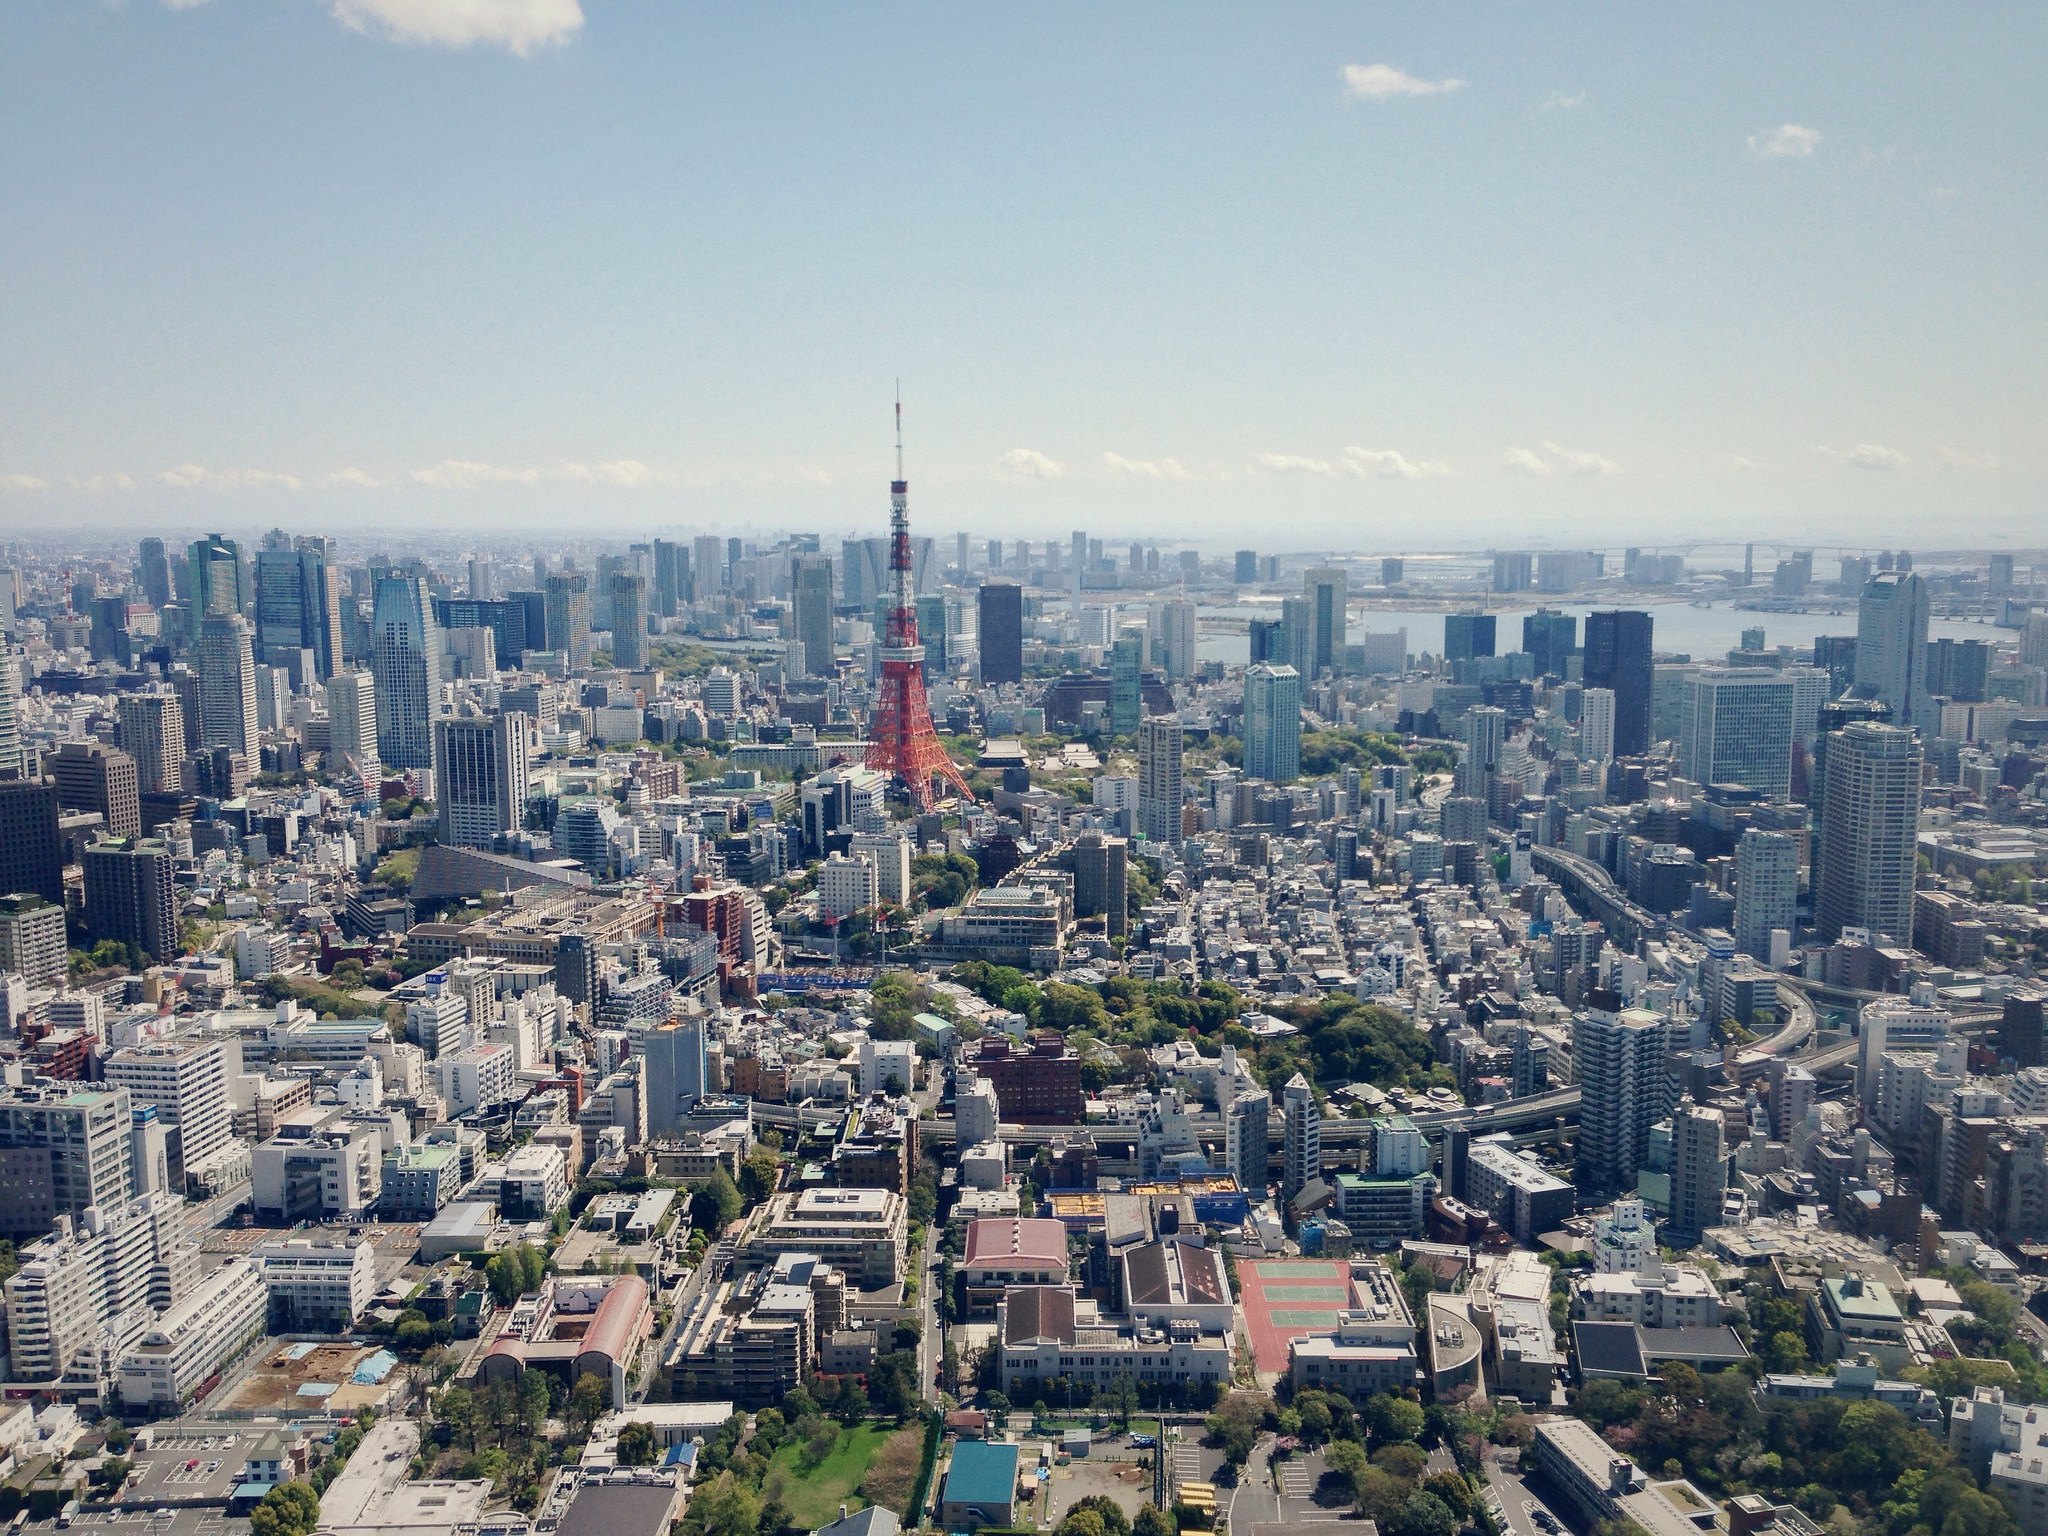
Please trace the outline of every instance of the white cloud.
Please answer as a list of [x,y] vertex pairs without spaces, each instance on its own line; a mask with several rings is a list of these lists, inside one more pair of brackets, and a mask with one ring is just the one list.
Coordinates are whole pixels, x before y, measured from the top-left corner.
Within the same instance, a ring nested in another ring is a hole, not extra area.
[[1063,464],[1034,449],[1020,447],[1011,449],[999,456],[998,463],[1014,477],[1023,480],[1047,481],[1062,477],[1067,472]]
[[412,471],[411,480],[434,489],[466,490],[494,484],[518,483],[528,485],[537,484],[541,478],[539,470],[511,468],[475,461],[444,460],[434,466]]
[[97,493],[113,490],[122,491],[133,490],[137,483],[126,473],[115,472],[84,477],[68,476],[66,482],[70,489],[78,492]]
[[570,484],[595,484],[624,489],[638,489],[674,483],[673,478],[651,468],[640,460],[620,459],[592,465],[571,461],[561,462],[545,477]]
[[1346,94],[1354,99],[1377,101],[1430,96],[1455,92],[1464,88],[1467,82],[1458,78],[1431,80],[1414,76],[1394,66],[1384,64],[1352,65],[1343,66],[1341,74]]
[[1134,460],[1115,453],[1104,453],[1102,457],[1105,470],[1111,473],[1144,479],[1181,482],[1193,479],[1194,475],[1175,459],[1169,458],[1154,460]]
[[1971,471],[1993,471],[2002,468],[2002,462],[1996,455],[1972,453],[1939,444],[1936,450],[1939,463],[1944,469]]
[[1369,449],[1352,445],[1343,451],[1343,468],[1358,477],[1375,476],[1383,478],[1419,479],[1450,475],[1450,466],[1440,461],[1413,461],[1393,449]]
[[169,10],[180,11],[195,9],[208,2],[206,0],[162,0],[162,4]]
[[1839,462],[1861,469],[1880,471],[1894,471],[1906,468],[1910,462],[1905,454],[1888,446],[1872,443],[1862,443],[1845,450],[1825,445],[1816,445],[1816,451]]
[[1253,454],[1251,462],[1253,468],[1271,473],[1293,475],[1302,474],[1327,478],[1336,472],[1328,461],[1296,455],[1267,452]]
[[12,492],[35,492],[50,489],[50,482],[43,478],[23,473],[0,474],[0,490]]
[[1545,110],[1574,110],[1582,106],[1587,98],[1587,93],[1583,90],[1573,93],[1567,93],[1561,90],[1552,92],[1542,104]]
[[331,0],[335,18],[356,31],[408,45],[433,45],[462,48],[478,45],[503,48],[523,57],[542,47],[565,43],[581,29],[585,20],[580,0]]
[[1803,158],[1813,155],[1823,138],[1818,130],[1795,123],[1785,123],[1769,131],[1751,134],[1747,141],[1749,152],[1759,158]]
[[1738,472],[1753,470],[1758,467],[1754,461],[1742,455],[1734,455],[1729,459],[1730,467]]
[[329,473],[323,477],[321,484],[327,487],[372,490],[380,487],[381,482],[360,468],[350,467]]
[[1553,465],[1532,451],[1522,447],[1510,447],[1505,456],[1505,467],[1513,471],[1533,476],[1548,476],[1552,471]]
[[291,474],[259,469],[216,469],[194,463],[186,463],[161,471],[155,478],[161,484],[182,489],[242,490],[259,489],[303,490],[305,486],[304,480]]
[[1615,461],[1596,453],[1566,449],[1552,442],[1545,441],[1541,447],[1564,469],[1573,474],[1591,476],[1613,475],[1621,472],[1621,467]]

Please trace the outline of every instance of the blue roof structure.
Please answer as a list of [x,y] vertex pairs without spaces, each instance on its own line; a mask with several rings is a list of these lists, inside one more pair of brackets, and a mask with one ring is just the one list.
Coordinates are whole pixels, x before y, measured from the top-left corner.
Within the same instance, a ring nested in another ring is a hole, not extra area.
[[956,1444],[946,1479],[944,1497],[948,1503],[994,1506],[1008,1506],[1015,1497],[1020,1449],[1015,1445],[976,1441],[963,1441]]

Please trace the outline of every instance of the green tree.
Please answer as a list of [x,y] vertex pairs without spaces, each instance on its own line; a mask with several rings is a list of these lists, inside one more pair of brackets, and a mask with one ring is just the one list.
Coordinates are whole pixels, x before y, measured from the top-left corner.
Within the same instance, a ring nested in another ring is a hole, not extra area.
[[1394,1523],[1393,1536],[1456,1536],[1458,1522],[1451,1509],[1433,1493],[1419,1490],[1404,1501]]
[[719,1473],[711,1482],[700,1489],[691,1502],[685,1524],[706,1536],[757,1536],[762,1508],[760,1498],[728,1470]]
[[1338,1480],[1347,1494],[1355,1498],[1359,1479],[1370,1464],[1364,1448],[1357,1441],[1341,1440],[1332,1443],[1325,1454],[1325,1463],[1328,1473]]
[[1178,1536],[1172,1521],[1164,1512],[1149,1503],[1142,1504],[1132,1522],[1132,1536]]
[[611,1408],[611,1394],[609,1382],[599,1375],[587,1373],[578,1377],[570,1393],[569,1410],[571,1418],[581,1423],[586,1430]]
[[657,1461],[659,1448],[652,1425],[636,1421],[622,1425],[618,1436],[617,1451],[619,1463],[625,1466],[651,1466]]
[[851,1425],[859,1423],[869,1412],[869,1402],[867,1394],[856,1379],[850,1375],[841,1378],[833,1406],[834,1415],[844,1424]]
[[319,1495],[308,1483],[293,1480],[274,1486],[250,1513],[251,1536],[308,1536],[318,1525],[320,1506]]
[[1367,1432],[1371,1444],[1378,1446],[1399,1442],[1413,1442],[1421,1435],[1424,1423],[1423,1409],[1414,1402],[1387,1394],[1373,1396],[1366,1406],[1365,1417]]
[[437,1419],[447,1425],[452,1439],[458,1441],[468,1450],[475,1451],[478,1422],[478,1411],[476,1402],[470,1390],[457,1386],[452,1386],[443,1390],[434,1401],[434,1412]]
[[714,1234],[722,1232],[743,1213],[744,1207],[740,1191],[722,1165],[694,1192],[691,1204],[692,1224]]
[[1135,1380],[1129,1371],[1118,1371],[1111,1379],[1106,1392],[1109,1411],[1114,1415],[1120,1428],[1127,1429],[1139,1405],[1139,1396]]

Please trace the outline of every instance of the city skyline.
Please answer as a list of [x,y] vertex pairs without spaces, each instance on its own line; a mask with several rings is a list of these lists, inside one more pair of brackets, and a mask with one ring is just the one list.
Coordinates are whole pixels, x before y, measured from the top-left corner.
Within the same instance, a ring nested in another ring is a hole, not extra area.
[[2038,54],[2043,19],[2015,6],[1938,19],[1887,8],[1784,26],[1776,15],[1524,18],[1497,7],[1443,18],[1205,15],[1191,28],[1143,10],[1071,25],[909,10],[796,18],[364,0],[286,8],[137,2],[124,7],[26,6],[11,19],[7,120],[50,146],[0,171],[21,223],[0,308],[18,359],[0,394],[0,536],[206,526],[543,532],[570,513],[612,529],[854,527],[877,521],[882,392],[904,374],[924,527],[1048,539],[1071,529],[1227,545],[1247,516],[1285,523],[1304,551],[1637,543],[1778,536],[1873,547],[1965,526],[1979,549],[2027,538],[2042,486],[2025,405],[2039,396],[2039,129],[2020,60]]

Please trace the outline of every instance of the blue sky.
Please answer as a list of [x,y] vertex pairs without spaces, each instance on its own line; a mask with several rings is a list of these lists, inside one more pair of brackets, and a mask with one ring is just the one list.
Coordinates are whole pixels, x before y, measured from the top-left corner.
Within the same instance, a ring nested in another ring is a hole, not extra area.
[[2048,11],[2037,5],[694,6],[669,0],[8,0],[0,15],[0,531],[275,523],[310,528],[855,528],[885,517],[891,390],[903,378],[915,517],[929,531],[1201,538],[1220,546],[1383,549],[1755,538],[1982,547],[2042,545],[2048,118],[2039,105]]

